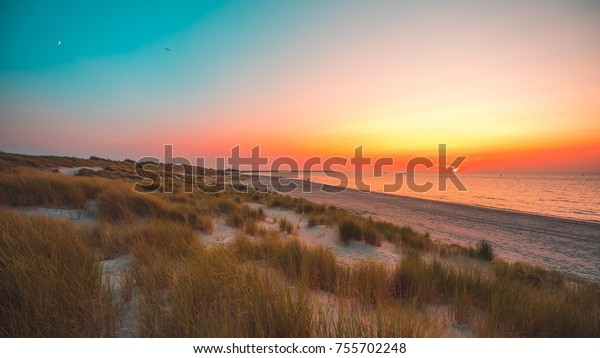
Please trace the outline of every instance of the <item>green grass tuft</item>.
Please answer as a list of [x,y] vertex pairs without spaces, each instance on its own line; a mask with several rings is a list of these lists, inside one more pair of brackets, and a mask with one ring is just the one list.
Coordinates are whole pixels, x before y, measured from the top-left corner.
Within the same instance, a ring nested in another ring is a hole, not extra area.
[[345,219],[339,223],[338,229],[340,234],[340,237],[343,242],[347,244],[352,240],[356,240],[359,241],[363,239],[364,233],[363,228],[361,224],[358,220],[349,219]]
[[280,230],[287,233],[287,234],[291,234],[294,233],[295,229],[295,227],[293,223],[285,217],[281,217],[278,221]]
[[470,256],[476,258],[487,261],[492,261],[495,256],[493,249],[490,243],[486,240],[482,240],[478,242],[475,249],[470,248],[469,253]]

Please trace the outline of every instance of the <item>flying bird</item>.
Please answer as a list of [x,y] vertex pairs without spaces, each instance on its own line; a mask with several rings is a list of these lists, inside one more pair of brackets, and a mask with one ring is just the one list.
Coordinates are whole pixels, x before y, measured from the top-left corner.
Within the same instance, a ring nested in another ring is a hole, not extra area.
[[169,48],[165,48],[166,51],[171,51],[171,49]]
[[57,45],[61,46],[59,45],[61,45],[61,41],[59,40],[58,39]]

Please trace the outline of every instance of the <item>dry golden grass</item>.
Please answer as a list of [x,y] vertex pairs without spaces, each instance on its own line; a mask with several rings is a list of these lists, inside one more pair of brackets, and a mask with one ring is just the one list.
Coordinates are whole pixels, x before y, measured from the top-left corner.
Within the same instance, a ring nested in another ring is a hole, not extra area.
[[287,233],[289,235],[294,233],[295,231],[295,227],[293,223],[285,217],[281,217],[278,221],[279,229],[283,232]]
[[301,289],[291,290],[274,275],[265,270],[253,265],[240,266],[238,261],[225,250],[214,250],[209,253],[195,257],[186,263],[178,275],[173,292],[172,309],[172,317],[167,321],[169,334],[176,336],[208,337],[310,337],[313,326],[309,295]]
[[79,232],[70,222],[42,217],[28,217],[0,208],[0,336],[7,337],[87,337],[110,336],[114,334],[116,317],[109,290],[101,285],[101,269],[92,252],[86,245]]
[[373,307],[369,306],[366,307],[358,303],[353,302],[349,303],[341,303],[336,312],[321,312],[318,327],[318,337],[367,338],[392,338],[403,337],[412,338],[441,337],[443,330],[439,322],[434,318],[421,311],[414,310],[401,304],[395,303]]
[[339,292],[342,296],[356,297],[364,303],[376,305],[391,301],[391,273],[385,266],[372,260],[365,260],[344,268],[341,276]]
[[0,205],[15,206],[40,206],[56,208],[61,208],[84,209],[86,202],[94,198],[100,191],[109,186],[110,182],[102,180],[78,177],[72,177],[49,173],[45,173],[30,169],[18,168],[7,172],[0,172]]
[[[577,287],[569,287],[560,283],[564,278],[556,278],[562,275],[522,264],[497,263],[502,266],[496,269],[496,277],[489,277],[477,271],[468,271],[447,267],[436,261],[428,263],[417,257],[407,257],[397,266],[392,279],[395,295],[406,300],[417,306],[427,303],[449,303],[453,305],[457,319],[471,323],[479,336],[522,337],[597,337],[600,333],[600,285],[590,283]],[[538,278],[515,279],[515,275],[522,275],[523,271],[535,272]],[[540,284],[543,280],[547,284]]]
[[110,221],[122,221],[131,222],[142,217],[157,217],[173,215],[175,212],[172,205],[161,200],[152,194],[137,193],[124,186],[106,188],[100,193],[97,198],[98,205],[101,218]]
[[[140,335],[154,337],[325,337],[329,336],[352,337],[418,337],[439,335],[439,330],[432,319],[397,302],[384,305],[371,304],[367,306],[357,303],[347,307],[340,301],[338,311],[327,310],[320,306],[309,288],[335,291],[337,266],[329,251],[319,248],[314,251],[295,240],[285,243],[275,238],[267,243],[256,243],[240,235],[231,246],[207,249],[200,247],[190,248],[188,257],[176,262],[155,256],[160,252],[149,253],[153,265],[148,262],[139,263],[136,267],[143,272],[135,277],[143,296],[140,309]],[[329,257],[327,261],[331,265],[331,274],[326,274],[320,270],[324,265],[310,263],[319,261],[322,255]],[[360,278],[368,279],[372,277],[369,273],[361,275],[366,269],[357,267],[354,284],[364,285]],[[256,259],[263,257],[282,274],[260,264]],[[370,299],[377,288],[372,284]],[[158,266],[161,270],[151,270],[150,266]],[[352,291],[355,295],[361,295],[357,289]],[[316,273],[321,273],[320,277],[311,277]],[[293,263],[290,268],[285,262]]]

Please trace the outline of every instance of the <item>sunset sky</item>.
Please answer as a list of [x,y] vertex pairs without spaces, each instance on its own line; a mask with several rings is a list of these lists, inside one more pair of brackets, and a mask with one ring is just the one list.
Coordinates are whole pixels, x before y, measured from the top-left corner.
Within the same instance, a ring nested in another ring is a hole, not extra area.
[[258,144],[265,156],[292,156],[300,160],[310,156],[351,156],[355,147],[362,145],[367,156],[395,156],[400,164],[407,158],[418,155],[433,156],[439,143],[447,144],[451,156],[467,155],[464,171],[600,171],[600,0],[482,1],[118,1],[21,1],[3,1],[0,5],[2,44],[0,60],[0,150],[19,153],[109,157],[116,159],[162,156],[163,144],[173,144],[176,155],[190,157],[227,155],[233,146],[240,145],[244,154]]

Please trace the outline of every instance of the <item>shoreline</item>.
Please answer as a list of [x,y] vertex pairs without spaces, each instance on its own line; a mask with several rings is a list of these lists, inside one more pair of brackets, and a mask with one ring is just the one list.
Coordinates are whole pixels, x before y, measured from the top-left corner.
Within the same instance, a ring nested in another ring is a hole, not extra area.
[[[403,195],[372,191],[368,192],[352,188],[347,188],[344,190],[349,190],[364,193],[388,196],[393,197],[399,197],[421,201],[426,201],[436,203],[448,204],[452,205],[469,207],[493,211],[499,211],[503,212],[528,215],[569,222],[574,222],[584,224],[600,225],[600,220],[588,220],[576,218],[564,217],[556,215],[547,214],[504,208],[482,205],[460,203],[426,198],[422,198]],[[317,183],[313,183],[324,186],[335,187],[327,184]]]
[[[396,197],[441,203],[462,206],[478,208],[505,212],[538,216],[544,218],[548,218],[567,221],[572,221],[580,223],[587,223],[595,225],[600,225],[600,220],[587,219],[569,217],[535,212],[496,207],[484,205],[470,204],[427,198],[388,193],[379,191],[363,191],[355,188],[338,186],[324,183],[314,182],[315,181],[309,182],[299,179],[273,176],[275,178],[295,182],[299,184],[304,184],[309,183],[313,185],[319,185],[322,187],[328,187],[336,190],[343,189],[342,191],[353,191],[362,193],[383,195],[387,196]],[[252,177],[270,178],[271,177],[258,174],[252,174]]]
[[[519,261],[536,264],[580,277],[600,282],[600,224],[588,221],[518,211],[455,203],[376,192],[366,192],[348,188],[336,193],[328,192],[326,188],[339,190],[340,187],[294,179],[281,178],[296,183],[300,185],[296,190],[285,194],[335,206],[356,212],[360,215],[388,221],[395,224],[411,226],[416,230],[430,233],[433,240],[450,244],[454,243],[466,246],[473,246],[480,240],[487,240],[492,244],[500,257],[512,262]],[[312,185],[309,193],[303,192],[302,187],[308,184]]]

